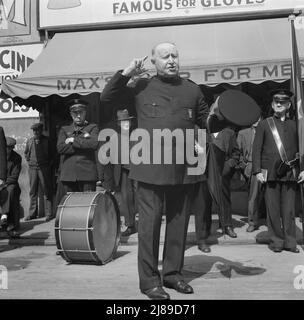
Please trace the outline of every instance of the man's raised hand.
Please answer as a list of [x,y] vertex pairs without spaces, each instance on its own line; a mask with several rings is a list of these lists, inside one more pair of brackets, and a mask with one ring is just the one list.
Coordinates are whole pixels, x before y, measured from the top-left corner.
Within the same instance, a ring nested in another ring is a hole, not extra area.
[[133,59],[129,65],[123,70],[122,75],[129,77],[131,77],[139,75],[148,70],[144,68],[144,64],[148,56],[146,56],[142,58],[137,58]]

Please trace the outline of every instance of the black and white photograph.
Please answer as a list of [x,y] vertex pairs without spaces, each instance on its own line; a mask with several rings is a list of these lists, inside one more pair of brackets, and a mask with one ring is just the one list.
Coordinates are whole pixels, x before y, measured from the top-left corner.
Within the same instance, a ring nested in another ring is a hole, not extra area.
[[304,0],[0,0],[0,301],[88,301],[101,303],[100,316],[112,318],[181,317],[200,317],[204,301],[251,300],[304,300]]

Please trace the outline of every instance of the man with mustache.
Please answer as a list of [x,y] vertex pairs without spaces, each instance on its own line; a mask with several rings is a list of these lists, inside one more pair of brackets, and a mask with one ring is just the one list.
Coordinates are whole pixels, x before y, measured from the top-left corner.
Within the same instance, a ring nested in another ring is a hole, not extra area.
[[[291,106],[291,99],[293,93],[285,89],[279,89],[272,92],[272,101],[271,106],[274,112],[273,116],[261,121],[256,130],[256,134],[253,146],[253,174],[255,174],[258,182],[265,184],[265,199],[267,214],[267,223],[269,236],[270,240],[269,247],[273,252],[280,252],[283,250],[299,253],[296,240],[295,211],[295,198],[297,183],[302,183],[304,180],[304,171],[299,173],[299,166],[296,159],[298,150],[297,139],[298,139],[296,125],[295,121],[290,119],[287,114]],[[282,165],[282,157],[284,154],[291,165]]]

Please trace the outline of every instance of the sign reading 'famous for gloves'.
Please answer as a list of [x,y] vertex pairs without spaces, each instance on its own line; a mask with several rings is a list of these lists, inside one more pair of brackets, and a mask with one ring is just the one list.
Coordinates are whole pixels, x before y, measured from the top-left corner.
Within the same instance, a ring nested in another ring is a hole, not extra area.
[[161,21],[179,19],[196,18],[209,19],[212,17],[238,16],[252,14],[258,15],[267,12],[271,12],[273,16],[283,10],[298,8],[303,7],[303,0],[101,0],[40,0],[39,3],[39,24],[41,28],[60,28],[84,25],[91,25],[96,28],[96,24],[108,24],[113,25],[125,22],[129,25],[141,23],[149,24]]

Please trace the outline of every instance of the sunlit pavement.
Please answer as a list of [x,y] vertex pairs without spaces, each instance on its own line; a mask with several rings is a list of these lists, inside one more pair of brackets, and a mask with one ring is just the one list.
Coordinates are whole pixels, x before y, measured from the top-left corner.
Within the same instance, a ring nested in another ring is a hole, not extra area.
[[[54,220],[46,223],[42,219],[23,223],[22,228],[23,232],[19,239],[0,238],[0,264],[8,269],[8,288],[0,290],[0,299],[125,299],[147,299],[144,295],[139,292],[137,270],[137,234],[122,239],[113,260],[105,265],[69,264],[60,256],[56,254],[57,250],[54,235]],[[274,253],[267,248],[267,234],[265,225],[253,233],[246,233],[247,226],[245,217],[234,216],[234,224],[238,238],[232,239],[227,236],[223,236],[217,228],[218,222],[214,221],[211,242],[211,253],[205,254],[198,250],[195,240],[194,219],[191,215],[188,231],[187,246],[185,254],[184,271],[185,279],[194,289],[194,294],[184,295],[170,289],[166,289],[172,299],[286,299],[304,299],[304,253],[301,246],[298,254],[284,251],[280,253]],[[302,236],[301,226],[297,217],[297,233],[299,242]],[[164,223],[162,224],[161,243],[164,239]],[[303,273],[298,271],[294,268],[303,265]],[[256,236],[260,242],[265,244],[256,244]],[[160,251],[160,259],[162,255],[162,245]]]

